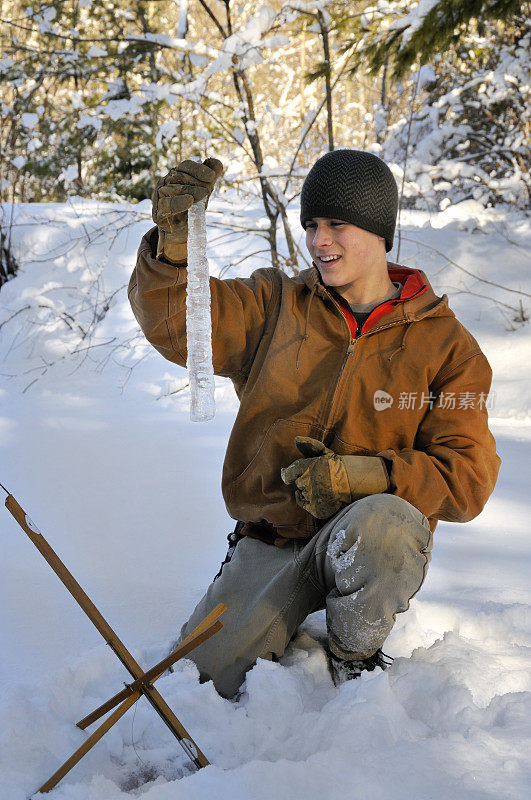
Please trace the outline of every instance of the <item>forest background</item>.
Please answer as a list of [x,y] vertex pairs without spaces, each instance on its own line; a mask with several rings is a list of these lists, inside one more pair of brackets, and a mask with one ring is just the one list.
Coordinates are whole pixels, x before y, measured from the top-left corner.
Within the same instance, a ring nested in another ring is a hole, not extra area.
[[[149,199],[156,178],[185,157],[217,156],[228,166],[220,189],[261,200],[264,213],[258,231],[273,265],[295,272],[308,264],[292,232],[286,209],[297,200],[302,180],[315,159],[328,149],[350,147],[373,150],[390,164],[399,184],[401,207],[437,211],[470,198],[486,206],[509,204],[523,208],[529,203],[529,141],[530,119],[528,56],[531,37],[530,3],[507,0],[344,1],[240,3],[229,0],[57,0],[0,0],[0,106],[2,283],[18,269],[9,231],[14,202],[62,201],[73,196],[113,201]],[[219,221],[221,228],[244,231],[248,223],[236,215]]]

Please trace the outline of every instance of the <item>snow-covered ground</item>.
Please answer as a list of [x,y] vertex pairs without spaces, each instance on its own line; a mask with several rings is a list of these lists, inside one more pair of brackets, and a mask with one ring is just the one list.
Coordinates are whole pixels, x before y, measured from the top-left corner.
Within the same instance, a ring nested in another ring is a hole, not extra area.
[[[63,800],[116,800],[132,795],[152,800],[271,799],[336,797],[405,800],[518,799],[527,797],[531,698],[529,674],[529,462],[531,446],[530,325],[515,322],[521,296],[529,314],[531,231],[522,216],[502,210],[485,212],[469,201],[431,218],[419,212],[404,213],[401,263],[424,268],[438,293],[447,292],[455,312],[479,340],[495,371],[492,426],[503,462],[497,488],[481,517],[465,525],[438,525],[432,564],[424,587],[398,621],[385,649],[396,658],[388,672],[375,671],[335,689],[329,677],[322,651],[313,637],[325,630],[322,613],[310,617],[280,663],[261,662],[249,673],[243,695],[236,703],[219,698],[211,683],[200,685],[192,662],[183,661],[156,685],[213,764],[197,773],[150,706],[141,700],[48,796]],[[149,204],[113,206],[75,200],[67,205],[19,206],[14,211],[14,241],[23,269],[0,293],[0,480],[23,506],[141,664],[148,666],[160,659],[219,566],[231,526],[220,493],[221,465],[237,402],[230,383],[216,378],[217,415],[211,423],[190,423],[185,371],[165,361],[138,336],[125,291],[140,236],[151,225]],[[0,799],[17,800],[28,797],[86,738],[74,723],[122,687],[128,675],[6,510],[0,510],[2,561],[0,588]],[[267,261],[264,253],[229,267],[266,244],[252,232],[228,236],[218,224],[237,212],[260,228],[257,210],[231,198],[212,202],[209,209],[212,273],[243,276]]]

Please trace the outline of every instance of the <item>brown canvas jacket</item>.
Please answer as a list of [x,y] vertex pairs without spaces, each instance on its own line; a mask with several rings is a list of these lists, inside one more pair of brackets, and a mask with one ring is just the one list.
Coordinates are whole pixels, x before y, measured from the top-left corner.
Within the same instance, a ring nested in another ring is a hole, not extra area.
[[[353,339],[352,323],[336,294],[322,284],[315,266],[293,278],[274,268],[257,269],[249,278],[211,279],[214,373],[231,378],[241,404],[228,443],[222,478],[222,490],[228,512],[233,518],[252,523],[270,522],[284,538],[312,536],[322,523],[297,506],[292,487],[283,484],[279,471],[300,456],[293,441],[296,435],[315,437],[339,454],[380,455],[388,465],[391,492],[409,501],[428,517],[433,531],[438,519],[464,523],[479,514],[495,485],[500,462],[488,425],[486,401],[491,382],[491,369],[476,340],[455,317],[446,298],[436,296],[423,272],[389,264],[390,278],[404,282],[401,298],[374,309],[358,337]],[[142,240],[128,290],[132,309],[147,339],[166,359],[186,366],[186,267],[176,267],[155,258],[157,233],[154,228]],[[375,404],[375,394],[385,402]]]

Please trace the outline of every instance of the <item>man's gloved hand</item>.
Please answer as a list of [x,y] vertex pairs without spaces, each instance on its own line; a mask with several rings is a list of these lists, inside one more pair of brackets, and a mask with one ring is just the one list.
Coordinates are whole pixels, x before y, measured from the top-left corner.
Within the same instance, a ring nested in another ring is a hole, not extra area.
[[223,164],[215,158],[208,158],[202,164],[189,160],[182,161],[165,176],[157,182],[152,199],[152,216],[159,229],[157,259],[162,256],[175,263],[186,261],[188,228],[187,224],[188,210],[194,203],[209,197],[218,178],[223,173]]
[[377,456],[338,455],[317,440],[307,437],[295,437],[295,444],[305,458],[299,459],[286,468],[281,470],[281,477],[286,484],[295,484],[295,499],[298,505],[317,518],[326,519],[332,516],[343,507],[365,496],[385,492],[389,487],[389,479],[383,459]]

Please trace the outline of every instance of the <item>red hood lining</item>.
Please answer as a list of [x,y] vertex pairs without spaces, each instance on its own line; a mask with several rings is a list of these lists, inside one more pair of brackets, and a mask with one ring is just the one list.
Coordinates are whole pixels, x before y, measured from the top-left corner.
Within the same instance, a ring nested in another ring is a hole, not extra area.
[[[389,278],[402,284],[402,290],[399,298],[383,302],[373,310],[362,327],[361,332],[367,332],[370,328],[390,311],[397,303],[408,300],[421,293],[427,289],[427,285],[424,281],[419,270],[405,267],[388,268]],[[349,326],[353,338],[355,338],[357,331],[357,323],[349,304],[340,294],[329,287],[337,300]]]
[[400,296],[397,300],[407,300],[419,293],[427,287],[427,285],[422,278],[420,270],[402,267],[389,268],[388,272],[391,280],[401,283],[403,288]]

